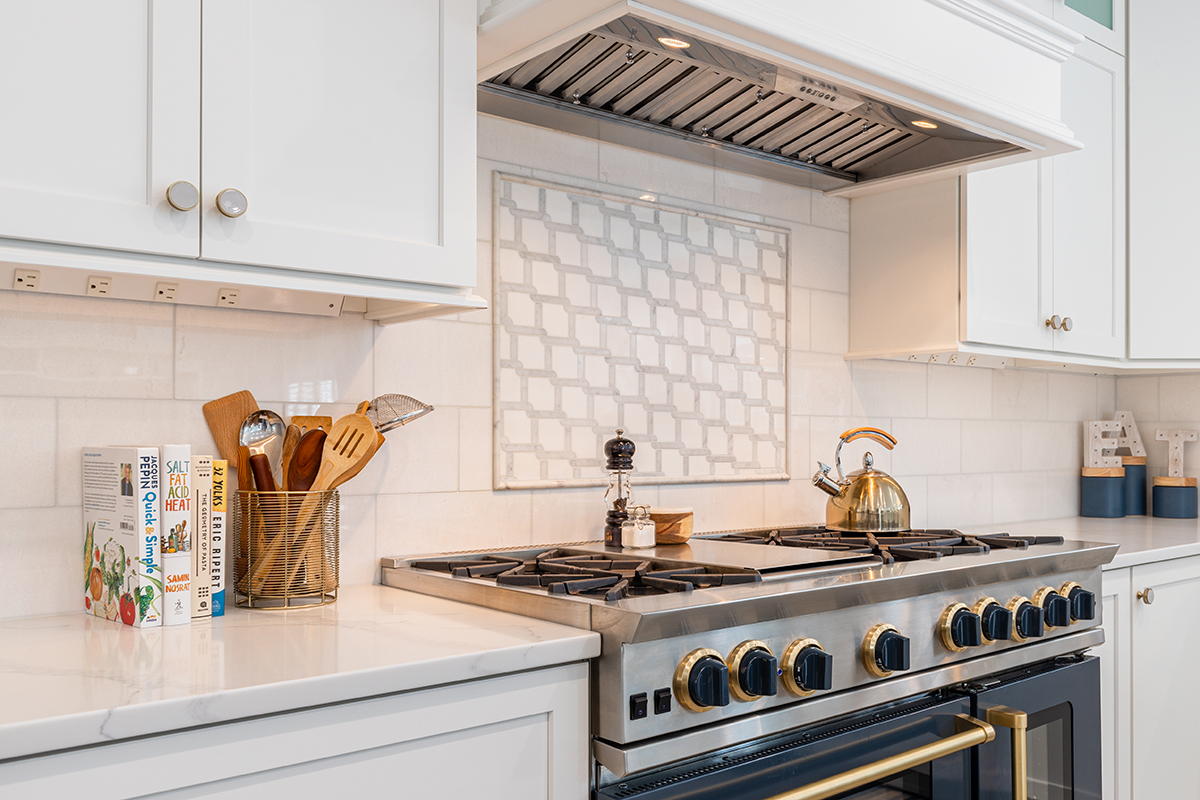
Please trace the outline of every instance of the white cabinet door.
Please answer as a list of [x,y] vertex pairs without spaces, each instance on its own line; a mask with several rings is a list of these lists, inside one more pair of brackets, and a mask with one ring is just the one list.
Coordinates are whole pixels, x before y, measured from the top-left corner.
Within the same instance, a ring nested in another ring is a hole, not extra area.
[[1132,798],[1140,800],[1193,796],[1200,781],[1200,762],[1197,758],[1196,720],[1200,717],[1200,693],[1196,689],[1196,666],[1200,661],[1200,640],[1193,634],[1195,609],[1200,606],[1200,556],[1132,567],[1132,592],[1154,591],[1152,606],[1135,599],[1132,603],[1132,671],[1129,679],[1132,690]]
[[1102,605],[1102,618],[1105,634],[1105,643],[1092,651],[1101,661],[1102,787],[1104,800],[1130,800],[1130,702],[1131,694],[1130,675],[1132,651],[1130,617],[1131,611],[1130,568],[1103,572]]
[[372,797],[437,798],[507,797],[535,800],[581,800],[588,793],[588,664],[576,664],[231,723],[0,763],[0,795],[7,797],[86,797],[90,800],[114,800],[150,796],[157,798],[317,798]]
[[1132,2],[1129,9],[1129,189],[1130,357],[1142,359],[1200,359],[1200,337],[1196,336],[1195,309],[1200,293],[1200,270],[1195,266],[1196,230],[1200,209],[1194,190],[1200,183],[1200,160],[1193,157],[1165,160],[1168,150],[1166,130],[1189,131],[1200,127],[1200,104],[1179,101],[1180,83],[1200,73],[1200,53],[1195,32],[1200,29],[1200,3]]
[[1053,314],[1073,319],[1073,330],[1054,333],[1054,350],[1096,356],[1121,357],[1125,355],[1125,296],[1126,274],[1125,226],[1125,91],[1124,58],[1087,40],[1077,47],[1075,56],[1063,65],[1063,118],[1084,145],[1084,149],[1050,158],[1043,168],[1050,172],[1049,228],[1053,231]]
[[963,341],[1049,351],[1053,346],[1052,331],[1043,324],[1052,302],[1051,266],[1043,261],[1048,252],[1041,241],[1048,231],[1041,223],[1042,177],[1038,161],[1031,161],[969,174],[962,179],[964,196],[960,226],[965,254],[960,260],[961,266]]
[[[315,0],[205,0],[203,7],[203,257],[207,259],[448,285],[475,284],[475,74],[476,5],[474,0],[407,0],[398,4],[353,0],[333,4]],[[232,220],[216,211],[215,198],[226,188],[238,189],[248,199],[245,214]]]
[[166,188],[178,180],[199,186],[200,4],[198,0],[44,0],[0,0],[0,236],[194,257],[199,253],[199,210],[177,212],[165,201]]

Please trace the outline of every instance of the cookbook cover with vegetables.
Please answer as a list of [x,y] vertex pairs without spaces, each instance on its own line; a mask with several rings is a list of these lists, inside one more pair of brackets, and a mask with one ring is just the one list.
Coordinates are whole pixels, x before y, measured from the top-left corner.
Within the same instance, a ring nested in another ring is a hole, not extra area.
[[161,541],[165,596],[163,619],[164,626],[191,623],[191,549],[195,526],[190,473],[191,453],[190,444],[178,445],[163,445],[162,450],[162,530]]
[[162,625],[163,593],[163,574],[160,556],[161,490],[159,449],[155,447],[102,447],[82,449],[84,526],[84,606],[93,615],[139,627]]

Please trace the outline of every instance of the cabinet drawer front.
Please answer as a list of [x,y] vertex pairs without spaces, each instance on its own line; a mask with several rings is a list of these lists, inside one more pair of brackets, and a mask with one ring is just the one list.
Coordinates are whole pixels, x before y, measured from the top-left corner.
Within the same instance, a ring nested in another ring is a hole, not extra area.
[[[475,284],[475,82],[473,58],[475,35],[474,4],[468,0],[410,0],[401,4],[353,0],[333,5],[312,0],[208,0],[203,7],[203,256],[209,259],[450,285]],[[248,202],[244,215],[231,219],[216,211],[216,196],[229,187],[242,191]]]
[[199,213],[175,211],[166,201],[166,188],[178,180],[199,185],[200,0],[170,2],[59,0],[40,3],[0,0],[0,105],[6,123],[0,127],[0,236],[192,257],[199,253]]

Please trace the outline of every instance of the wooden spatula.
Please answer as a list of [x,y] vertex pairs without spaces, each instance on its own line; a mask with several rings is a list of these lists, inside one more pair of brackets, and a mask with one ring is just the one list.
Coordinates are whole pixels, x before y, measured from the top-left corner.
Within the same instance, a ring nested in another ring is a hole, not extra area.
[[302,434],[319,428],[327,433],[332,429],[333,420],[331,416],[325,416],[299,415],[291,417],[291,424],[296,425]]
[[202,406],[203,413],[215,441],[221,457],[231,463],[237,463],[240,431],[243,422],[250,413],[260,410],[251,392],[244,390],[209,402]]
[[288,479],[290,464],[292,460],[300,439],[300,430],[295,424],[291,424],[286,427],[280,463],[281,491],[291,491]]

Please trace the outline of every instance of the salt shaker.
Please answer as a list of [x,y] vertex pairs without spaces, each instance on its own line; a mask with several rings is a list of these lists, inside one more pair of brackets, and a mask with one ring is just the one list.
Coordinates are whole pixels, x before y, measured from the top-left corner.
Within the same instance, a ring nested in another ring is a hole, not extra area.
[[632,549],[644,549],[656,546],[656,523],[650,518],[648,506],[642,505],[632,506],[630,518],[624,521],[621,526],[621,540],[623,548]]
[[617,436],[607,441],[604,447],[610,479],[605,495],[605,501],[608,508],[604,532],[606,545],[613,547],[622,547],[622,525],[629,517],[631,493],[629,474],[633,467],[632,458],[636,448],[633,442],[623,437],[623,430],[616,429]]

